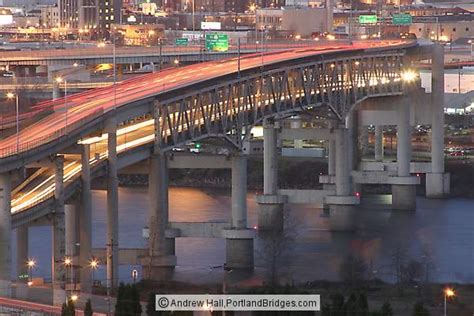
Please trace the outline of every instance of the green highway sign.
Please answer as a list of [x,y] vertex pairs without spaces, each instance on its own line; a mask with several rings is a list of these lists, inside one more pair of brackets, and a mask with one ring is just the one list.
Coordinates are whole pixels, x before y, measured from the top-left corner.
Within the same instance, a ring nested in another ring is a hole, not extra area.
[[360,24],[376,24],[378,19],[376,15],[360,15],[358,20]]
[[229,48],[228,41],[228,35],[224,34],[212,33],[214,34],[206,34],[205,45],[206,49],[210,51],[219,51],[221,52],[228,51],[228,46]]
[[401,13],[399,14],[394,14],[392,17],[392,24],[395,25],[410,25],[412,22],[412,16],[409,14]]
[[180,46],[187,46],[188,44],[188,39],[186,38],[176,38],[175,41],[175,45]]

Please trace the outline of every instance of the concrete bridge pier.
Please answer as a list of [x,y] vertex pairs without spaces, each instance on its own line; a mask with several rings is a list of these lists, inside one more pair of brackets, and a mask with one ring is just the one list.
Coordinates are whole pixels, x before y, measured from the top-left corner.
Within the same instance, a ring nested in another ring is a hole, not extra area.
[[277,133],[273,119],[265,119],[263,126],[264,150],[263,149],[264,163],[264,186],[263,195],[258,195],[256,198],[259,205],[258,216],[258,229],[263,230],[282,230],[284,226],[284,206],[287,201],[287,196],[278,195],[278,164]]
[[80,219],[76,201],[72,201],[65,205],[64,215],[65,219],[65,257],[69,258],[72,262],[70,267],[64,267],[67,269],[65,279],[70,288],[76,279],[77,282],[78,271],[74,268],[78,267],[78,263],[74,260],[79,254],[77,245],[79,241],[79,225]]
[[118,235],[119,231],[118,208],[118,187],[117,164],[117,132],[116,134],[117,126],[115,119],[112,119],[106,122],[106,131],[108,135],[108,160],[107,183],[107,234],[106,238],[107,260],[107,287],[110,289],[118,285],[119,277],[119,250]]
[[55,100],[60,98],[61,96],[60,87],[60,83],[59,83],[55,80],[53,80],[52,83],[53,90],[52,93],[52,99]]
[[11,297],[11,231],[12,233],[11,224],[11,176],[9,172],[0,173],[0,296],[7,297]]
[[374,155],[375,161],[380,162],[382,162],[384,157],[384,147],[383,130],[383,126],[381,125],[376,125],[375,127],[374,140]]
[[350,231],[355,229],[355,207],[359,202],[359,198],[351,194],[351,185],[349,159],[349,151],[350,147],[347,146],[348,138],[348,131],[344,126],[340,126],[336,131],[335,149],[336,176],[335,174],[336,191],[336,195],[326,197],[325,201],[329,208],[329,217],[330,227],[332,231]]
[[437,198],[444,197],[450,193],[450,178],[449,173],[445,173],[444,164],[444,49],[442,45],[434,45],[432,60],[432,82],[431,103],[432,107],[431,128],[431,140],[432,144],[431,149],[431,164],[432,168],[431,172],[426,174],[426,197]]
[[17,262],[16,260],[17,268],[17,275],[24,275],[28,273],[27,265],[28,257],[28,245],[29,233],[28,226],[24,225],[26,226],[21,226],[16,229],[17,250],[16,254]]
[[369,154],[369,139],[368,130],[367,126],[363,125],[359,127],[360,139],[360,148],[361,156],[364,157]]
[[[335,188],[334,181],[331,179],[334,179],[336,174],[336,141],[334,137],[328,139],[328,173],[329,183],[324,183],[323,185],[323,189],[326,190],[334,190]],[[336,124],[332,121],[330,121],[329,124],[329,128],[331,132],[333,132],[335,128]]]
[[81,162],[82,169],[81,176],[82,187],[81,198],[79,202],[80,210],[79,235],[79,263],[81,292],[86,293],[90,293],[92,284],[91,275],[90,263],[92,259],[92,217],[91,194],[91,183],[90,166],[89,162],[90,158],[90,145],[86,144],[82,145]]
[[172,276],[176,264],[175,247],[175,239],[176,235],[174,230],[168,229],[169,224],[168,215],[168,170],[166,154],[156,149],[150,158],[149,173],[149,197],[150,203],[149,226],[149,251],[148,255],[143,262],[143,270],[146,278],[154,280],[167,279]]
[[230,229],[223,230],[223,234],[226,239],[226,263],[228,268],[253,269],[254,263],[254,240],[255,230],[247,228],[247,157],[242,155],[235,155],[232,159],[232,202],[231,225]]
[[[28,274],[27,262],[28,262],[28,226],[24,225],[16,228],[16,245],[17,249],[16,254],[16,266],[17,264],[16,276]],[[21,299],[28,299],[28,288],[27,283],[25,279],[18,279],[16,287],[16,298]]]
[[64,265],[65,251],[65,226],[64,203],[64,184],[63,180],[64,176],[64,156],[58,156],[54,158],[55,168],[55,188],[54,192],[55,202],[55,208],[52,220],[52,271],[53,293],[53,305],[60,306],[66,301],[65,282],[65,269]]
[[419,178],[417,177],[410,176],[411,146],[410,105],[410,101],[409,97],[402,98],[398,108],[397,141],[397,177],[389,177],[389,181],[392,186],[392,208],[398,210],[416,210],[416,186],[419,182]]

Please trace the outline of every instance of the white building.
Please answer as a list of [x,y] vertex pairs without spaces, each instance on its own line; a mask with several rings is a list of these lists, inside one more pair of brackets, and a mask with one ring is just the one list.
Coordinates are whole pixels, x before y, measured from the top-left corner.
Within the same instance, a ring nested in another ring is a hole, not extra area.
[[57,27],[60,23],[59,11],[59,7],[56,5],[46,5],[42,6],[38,6],[41,11],[40,22],[41,26],[48,28],[50,28]]
[[332,9],[329,14],[326,8],[291,7],[284,7],[282,8],[271,8],[257,9],[257,28],[261,30],[263,29],[289,32],[300,35],[304,37],[310,36],[314,32],[332,32]]

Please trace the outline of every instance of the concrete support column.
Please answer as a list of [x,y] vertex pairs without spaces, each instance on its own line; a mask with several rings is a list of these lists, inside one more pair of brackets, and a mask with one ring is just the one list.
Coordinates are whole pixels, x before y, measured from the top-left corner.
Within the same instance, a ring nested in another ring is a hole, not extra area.
[[20,275],[24,276],[28,274],[27,261],[28,263],[28,226],[24,225],[24,226],[17,227],[16,232],[17,247],[16,252],[16,264],[17,268],[16,271],[16,275],[18,279],[16,286],[15,296],[17,299],[28,300],[28,286],[25,277],[19,278]]
[[257,203],[259,203],[258,220],[258,228],[262,230],[274,229],[282,231],[284,223],[283,216],[284,204],[287,200],[287,197],[278,195],[278,163],[277,140],[277,132],[273,120],[267,119],[264,122],[263,136],[264,140],[264,157],[263,161],[264,165],[264,186],[263,195],[257,196]]
[[65,246],[65,256],[71,260],[71,267],[65,267],[69,270],[66,273],[66,283],[70,286],[74,283],[76,270],[74,269],[78,264],[78,262],[75,262],[74,259],[78,254],[76,245],[79,241],[78,234],[78,216],[76,208],[76,204],[66,204],[65,207]]
[[17,259],[17,275],[24,275],[28,273],[27,263],[28,259],[28,242],[29,238],[28,233],[28,226],[24,225],[26,226],[21,226],[16,229],[17,249],[16,257]]
[[409,122],[409,108],[408,99],[404,98],[398,109],[397,139],[397,175],[400,177],[405,177],[410,175],[411,146],[411,128]]
[[108,144],[108,162],[107,185],[107,234],[106,238],[107,254],[107,284],[110,289],[118,285],[119,275],[119,249],[118,234],[119,230],[118,209],[118,187],[117,164],[117,146],[116,121],[112,120],[107,122]]
[[375,160],[381,162],[383,161],[384,155],[384,145],[383,130],[383,126],[379,125],[376,125],[375,127],[374,140],[374,144]]
[[53,84],[53,88],[52,95],[53,100],[58,99],[59,99],[61,95],[60,90],[60,83],[53,79],[52,84]]
[[0,296],[5,297],[11,297],[11,175],[7,172],[0,173]]
[[347,137],[348,139],[347,144],[348,160],[348,164],[349,172],[356,168],[357,162],[357,150],[358,146],[357,141],[358,141],[357,132],[357,116],[355,111],[351,111],[347,116],[345,122],[345,126],[347,130]]
[[347,142],[348,134],[347,129],[341,127],[336,134],[336,142],[335,140],[336,148],[336,160],[335,158],[336,166],[336,194],[340,196],[345,196],[350,194],[350,180],[349,157],[349,146],[347,146]]
[[247,227],[247,203],[246,199],[247,191],[247,156],[237,155],[232,158],[232,224],[232,228],[239,229],[243,229]]
[[[336,173],[336,142],[335,138],[332,138],[328,140],[328,175],[334,177]],[[333,122],[329,122],[329,127],[332,131],[336,128],[336,124]]]
[[150,159],[149,184],[150,213],[149,216],[149,255],[147,259],[144,263],[144,268],[145,277],[155,280],[170,278],[176,264],[175,247],[175,236],[170,234],[168,230],[168,174],[167,159],[165,154],[161,152],[154,152]]
[[263,156],[264,168],[264,189],[263,193],[266,195],[273,195],[277,194],[278,184],[278,163],[277,140],[277,131],[276,133],[274,122],[269,120],[265,120],[263,128],[264,148]]
[[445,174],[444,163],[444,47],[438,44],[433,46],[432,67],[432,85],[431,100],[432,108],[431,140],[432,144],[431,149],[431,164],[432,168],[431,173],[427,173],[426,178],[426,193],[427,197],[441,197],[446,196],[449,192],[450,181],[449,174]]
[[368,130],[367,126],[363,125],[361,126],[360,127],[360,137],[361,149],[361,153],[362,157],[368,155],[369,151],[369,139]]
[[55,159],[55,189],[54,193],[55,199],[55,211],[52,220],[52,271],[53,293],[53,305],[60,306],[66,301],[65,284],[65,271],[64,267],[65,249],[65,234],[64,201],[64,186],[63,182],[64,174],[64,156],[57,156]]
[[90,157],[90,145],[82,145],[81,163],[82,167],[81,177],[82,187],[81,197],[79,205],[80,205],[79,241],[80,247],[79,258],[80,272],[80,280],[81,292],[90,293],[92,284],[91,275],[91,269],[89,268],[89,264],[92,258],[92,217],[91,194],[91,186],[90,167],[89,163]]
[[416,179],[410,176],[411,146],[411,128],[409,120],[410,118],[410,105],[409,107],[410,97],[405,97],[401,99],[401,103],[398,107],[397,138],[397,177],[391,177],[392,187],[392,208],[400,210],[416,210],[416,187],[413,183]]
[[336,172],[335,180],[336,186],[336,196],[327,196],[325,202],[329,207],[329,219],[331,231],[349,231],[355,229],[355,205],[359,203],[359,198],[351,194],[350,168],[349,165],[349,147],[347,146],[348,140],[348,132],[346,128],[340,127],[336,132],[335,152]]
[[242,155],[237,155],[232,158],[232,205],[231,228],[223,232],[226,237],[226,262],[228,267],[232,268],[253,269],[254,259],[253,253],[254,245],[254,231],[247,229],[247,201],[246,197],[247,193],[247,157]]

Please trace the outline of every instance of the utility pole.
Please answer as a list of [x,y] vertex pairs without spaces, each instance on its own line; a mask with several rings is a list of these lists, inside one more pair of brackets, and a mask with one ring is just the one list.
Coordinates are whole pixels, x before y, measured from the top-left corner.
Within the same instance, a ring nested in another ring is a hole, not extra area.
[[238,78],[240,81],[241,62],[241,58],[240,60],[241,54],[241,45],[240,36],[238,39]]

